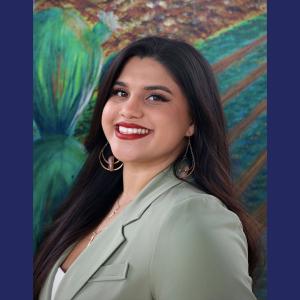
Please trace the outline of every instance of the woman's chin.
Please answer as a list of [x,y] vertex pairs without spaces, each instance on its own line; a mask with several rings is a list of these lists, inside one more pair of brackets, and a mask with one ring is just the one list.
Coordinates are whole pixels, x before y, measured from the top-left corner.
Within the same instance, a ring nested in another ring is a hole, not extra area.
[[138,163],[144,161],[144,159],[145,157],[139,153],[138,154],[132,153],[127,153],[121,152],[123,153],[118,152],[114,152],[114,156],[120,161],[121,161],[126,164],[133,163]]

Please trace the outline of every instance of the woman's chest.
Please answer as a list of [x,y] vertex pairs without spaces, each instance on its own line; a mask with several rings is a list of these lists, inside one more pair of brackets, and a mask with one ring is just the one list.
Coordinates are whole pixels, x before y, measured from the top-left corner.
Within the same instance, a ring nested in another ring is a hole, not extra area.
[[[129,224],[121,229],[123,240],[118,246],[111,246],[105,243],[111,240],[113,245],[116,237],[112,232],[110,239],[104,240],[105,236],[98,236],[91,248],[86,250],[83,256],[82,255],[70,270],[72,277],[78,277],[83,276],[87,278],[71,299],[80,300],[92,300],[96,299],[115,300],[130,300],[151,299],[151,288],[149,274],[149,266],[151,259],[158,229],[157,222],[154,224],[155,220],[146,215],[140,221]],[[98,258],[104,256],[111,247],[114,248],[109,255],[95,270],[89,277],[84,273],[88,265],[93,265],[93,259],[95,264],[99,264]],[[67,278],[65,287],[63,281],[61,282],[62,286],[60,292],[55,300],[67,300],[59,297],[59,295],[65,295],[63,289],[68,289],[71,280],[76,284],[76,281],[71,278]]]
[[100,267],[97,270],[87,281],[75,296],[73,300],[93,300],[97,299],[114,300],[130,300],[151,299],[151,294],[150,281],[148,269],[149,265],[150,251],[149,251],[143,247],[147,244],[142,245],[137,243],[133,250],[130,246],[124,245],[118,249],[114,255]]

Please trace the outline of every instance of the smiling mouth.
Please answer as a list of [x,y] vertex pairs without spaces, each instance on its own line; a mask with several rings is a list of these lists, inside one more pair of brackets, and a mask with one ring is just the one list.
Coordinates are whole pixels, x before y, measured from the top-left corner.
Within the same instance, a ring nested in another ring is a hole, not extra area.
[[135,134],[144,135],[149,133],[150,131],[148,129],[138,128],[129,128],[122,126],[117,126],[117,129],[120,133],[129,135],[130,134]]
[[128,127],[120,124],[117,124],[115,127],[116,136],[121,139],[128,139],[126,140],[133,139],[137,139],[142,138],[150,134],[152,130],[145,128],[142,127],[138,125],[136,127],[132,124],[129,124]]

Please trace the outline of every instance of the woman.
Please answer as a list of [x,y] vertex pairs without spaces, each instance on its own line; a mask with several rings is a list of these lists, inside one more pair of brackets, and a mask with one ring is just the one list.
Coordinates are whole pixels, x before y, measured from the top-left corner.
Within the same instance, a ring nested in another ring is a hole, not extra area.
[[195,299],[250,300],[256,299],[251,290],[253,272],[258,258],[258,235],[253,222],[235,198],[233,185],[230,178],[230,167],[223,112],[215,80],[211,68],[203,57],[191,46],[184,42],[160,37],[147,37],[134,42],[121,51],[113,61],[101,81],[100,91],[85,145],[89,155],[67,199],[60,209],[52,225],[47,232],[35,259],[35,298],[62,300],[74,299],[137,300],[146,299],[173,300]]

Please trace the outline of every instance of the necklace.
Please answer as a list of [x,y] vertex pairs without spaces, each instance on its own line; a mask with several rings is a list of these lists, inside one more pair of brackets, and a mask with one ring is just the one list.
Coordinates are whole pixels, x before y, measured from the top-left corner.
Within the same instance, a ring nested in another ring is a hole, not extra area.
[[[91,243],[92,243],[98,233],[99,234],[102,230],[100,226],[104,224],[101,222],[98,226],[92,233],[89,241],[87,245],[87,247],[89,247]],[[117,213],[121,206],[119,202],[120,202],[120,198],[115,202],[117,203],[116,207],[112,209],[112,211],[107,218],[105,224],[108,221]],[[125,203],[126,204],[129,202]]]

